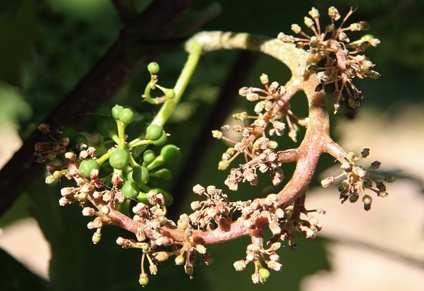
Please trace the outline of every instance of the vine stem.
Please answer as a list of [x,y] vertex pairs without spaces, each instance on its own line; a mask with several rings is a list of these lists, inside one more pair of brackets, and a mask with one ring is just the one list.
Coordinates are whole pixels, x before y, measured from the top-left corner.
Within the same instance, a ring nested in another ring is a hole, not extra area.
[[[202,32],[194,36],[187,42],[186,47],[190,55],[181,75],[174,89],[178,95],[173,99],[168,100],[163,106],[154,119],[154,123],[163,125],[172,113],[191,77],[200,57],[201,53],[225,49],[242,49],[256,51],[270,55],[288,66],[293,76],[287,83],[287,92],[284,101],[288,102],[299,90],[303,90],[307,98],[309,107],[309,115],[307,120],[305,136],[298,148],[281,154],[281,159],[288,161],[297,161],[296,167],[292,177],[282,190],[278,193],[279,203],[282,208],[302,199],[311,181],[321,154],[327,152],[333,155],[337,155],[337,151],[332,151],[335,145],[329,135],[329,117],[325,105],[325,94],[323,89],[317,90],[320,81],[316,75],[312,73],[305,76],[308,53],[292,44],[288,44],[276,39],[270,39],[245,33],[215,32]],[[245,225],[243,218],[239,218],[231,224],[229,228],[224,230],[219,228],[207,231],[199,230],[193,231],[192,238],[196,243],[211,244],[219,243],[247,235],[251,235],[251,229]],[[121,227],[133,233],[141,227],[145,229],[147,237],[149,234],[149,229],[139,225],[130,218],[112,208],[110,215],[113,221]],[[163,226],[161,232],[177,241],[184,241],[188,238],[184,231],[174,228]],[[261,217],[261,225],[267,222],[267,217]],[[257,198],[258,202],[265,198]]]
[[189,56],[175,85],[173,89],[175,95],[171,98],[168,98],[154,118],[152,124],[163,126],[172,114],[176,106],[180,100],[185,90],[188,85],[199,62],[202,52],[202,48],[198,43],[193,42],[190,49]]

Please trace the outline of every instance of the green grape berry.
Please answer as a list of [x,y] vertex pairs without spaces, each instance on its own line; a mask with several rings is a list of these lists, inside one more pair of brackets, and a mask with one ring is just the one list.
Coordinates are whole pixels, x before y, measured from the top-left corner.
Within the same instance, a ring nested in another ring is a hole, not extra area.
[[123,169],[128,165],[129,159],[129,154],[127,150],[118,148],[118,149],[113,150],[113,151],[110,156],[109,160],[109,164],[115,169]]
[[150,190],[149,190],[147,194],[147,197],[149,197],[153,195],[161,193],[164,197],[166,206],[170,206],[173,202],[173,196],[167,191],[163,189],[159,188],[155,188]]
[[159,139],[163,134],[163,127],[159,125],[155,124],[151,124],[146,128],[146,132],[145,139],[150,140],[154,140],[152,141]]
[[81,162],[79,166],[79,173],[82,177],[89,178],[91,174],[92,171],[96,169],[99,169],[99,166],[96,160],[92,159],[86,159]]
[[149,204],[147,193],[141,192],[139,192],[136,199],[137,199],[137,201],[145,204]]
[[158,74],[160,70],[160,67],[158,63],[156,62],[150,62],[147,67],[148,70],[150,74]]
[[169,145],[165,145],[161,150],[160,154],[167,163],[174,161],[179,158],[180,154],[180,148],[172,144],[167,144]]
[[124,107],[120,105],[117,105],[113,106],[113,107],[111,111],[112,115],[115,120],[118,120],[121,113],[124,109]]
[[120,113],[119,116],[119,120],[123,122],[123,123],[127,125],[131,123],[134,119],[134,112],[132,110],[128,108],[124,108]]
[[150,178],[149,170],[145,167],[143,166],[139,166],[141,167],[135,167],[133,168],[132,177],[133,181],[138,184],[145,185],[149,182]]
[[135,183],[131,181],[127,180],[123,185],[121,189],[121,191],[126,198],[133,199],[137,197],[138,193],[139,192]]
[[169,169],[163,168],[151,174],[151,176],[157,178],[162,179],[167,181],[171,180],[173,175]]
[[266,282],[270,276],[270,273],[268,269],[262,267],[260,268],[259,269],[259,275],[261,279],[262,282]]
[[143,156],[143,161],[147,164],[151,163],[155,158],[156,157],[155,153],[151,150],[147,149],[149,150],[144,151]]

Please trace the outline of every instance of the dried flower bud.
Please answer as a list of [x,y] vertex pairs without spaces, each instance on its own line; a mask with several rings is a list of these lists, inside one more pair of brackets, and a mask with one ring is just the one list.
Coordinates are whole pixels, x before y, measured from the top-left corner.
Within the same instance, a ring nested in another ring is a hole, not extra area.
[[312,7],[310,11],[307,13],[313,18],[319,18],[320,15],[318,9],[317,9],[314,7]]
[[370,166],[372,169],[376,169],[380,168],[381,164],[381,162],[377,161],[373,161]]
[[261,84],[266,85],[269,83],[269,79],[267,74],[263,73],[260,75],[260,80]]
[[333,6],[330,6],[328,10],[328,14],[331,19],[335,21],[338,21],[339,20],[341,16],[338,10],[338,9]]
[[310,28],[314,26],[314,21],[310,18],[305,16],[304,18],[304,22],[307,27]]
[[122,237],[118,237],[116,240],[116,244],[120,246],[123,246],[125,242],[125,239]]
[[237,113],[233,114],[233,117],[234,119],[242,121],[245,120],[248,116],[247,112],[239,112],[241,113]]
[[246,97],[247,100],[253,102],[259,100],[259,95],[257,93],[251,92],[247,94]]
[[251,91],[249,87],[243,87],[239,89],[239,95],[244,96],[245,96]]
[[139,284],[144,287],[145,286],[149,283],[149,279],[147,275],[148,274],[142,273],[141,272],[139,279]]
[[251,279],[254,284],[258,284],[260,281],[260,277],[258,273],[255,273],[251,275]]
[[93,208],[89,207],[84,207],[82,210],[82,215],[85,216],[94,216],[96,212]]
[[193,192],[199,195],[201,195],[205,192],[205,188],[199,184],[195,185],[193,188]]
[[243,271],[246,267],[246,262],[243,260],[239,260],[235,262],[234,261],[233,265],[236,271]]
[[153,253],[153,258],[158,261],[161,262],[166,261],[169,257],[169,256],[168,252],[162,251],[157,252]]
[[212,130],[212,134],[213,138],[220,139],[223,137],[223,133],[221,131],[217,130]]
[[158,269],[156,265],[154,264],[150,264],[149,267],[149,271],[151,275],[157,275],[158,271]]
[[191,205],[191,209],[195,211],[201,208],[201,203],[198,201],[193,201],[192,203],[191,201],[190,207]]
[[98,228],[95,232],[92,237],[92,243],[95,245],[99,243],[101,239],[101,228]]
[[207,250],[205,246],[201,244],[196,244],[196,246],[195,247],[197,252],[201,254],[206,254]]
[[370,149],[368,148],[364,148],[361,152],[361,156],[364,158],[368,157],[370,153]]
[[326,178],[322,180],[321,179],[321,184],[323,188],[327,188],[335,182],[335,181],[334,177],[331,176]]
[[183,255],[179,255],[175,257],[175,263],[176,265],[180,265],[184,264],[185,260]]
[[367,211],[371,209],[372,199],[369,195],[364,195],[362,199],[362,200],[364,204],[364,209]]
[[[282,264],[276,261],[279,259],[276,260],[268,261],[267,263],[267,267],[275,271],[280,271],[282,266]],[[273,255],[269,257],[275,256],[276,255]],[[277,256],[278,258],[278,255]]]
[[365,29],[367,25],[366,22],[357,22],[359,23],[355,23],[349,24],[351,25],[347,28],[351,31],[361,31]]
[[230,163],[229,162],[225,160],[221,160],[218,164],[218,170],[223,170],[227,169]]
[[291,29],[294,33],[298,34],[302,31],[301,27],[297,24],[293,24],[291,25]]

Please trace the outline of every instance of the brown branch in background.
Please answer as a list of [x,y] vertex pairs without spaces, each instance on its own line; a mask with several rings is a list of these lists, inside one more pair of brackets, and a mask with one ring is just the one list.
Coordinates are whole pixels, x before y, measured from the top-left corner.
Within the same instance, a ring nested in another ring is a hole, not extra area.
[[112,0],[112,2],[115,7],[117,12],[124,23],[132,19],[136,16],[136,12],[134,0]]
[[[104,103],[111,99],[128,80],[141,62],[147,62],[158,54],[175,46],[177,40],[190,34],[199,27],[191,26],[188,31],[182,31],[176,22],[187,9],[192,1],[189,0],[156,0],[144,12],[131,21],[127,22],[126,26],[122,29],[118,38],[106,53],[78,84],[42,122],[48,124],[53,128],[70,127],[80,127],[88,112],[93,112],[98,104]],[[42,174],[45,166],[34,164],[34,145],[42,139],[42,133],[36,132],[26,139],[22,146],[0,172],[0,186],[2,190],[0,202],[0,215],[4,213],[17,198],[23,189]],[[217,15],[209,14],[200,25]],[[217,11],[212,9],[212,13]]]
[[173,208],[172,206],[170,216],[173,217],[180,211],[187,192],[191,192],[192,183],[193,179],[199,171],[202,162],[212,140],[211,130],[219,127],[230,112],[237,100],[237,91],[247,77],[256,60],[257,56],[248,51],[244,51],[239,53],[235,61],[229,71],[226,79],[221,88],[215,104],[196,139],[193,143],[185,164],[182,168],[181,174],[176,181],[172,190],[175,198]]

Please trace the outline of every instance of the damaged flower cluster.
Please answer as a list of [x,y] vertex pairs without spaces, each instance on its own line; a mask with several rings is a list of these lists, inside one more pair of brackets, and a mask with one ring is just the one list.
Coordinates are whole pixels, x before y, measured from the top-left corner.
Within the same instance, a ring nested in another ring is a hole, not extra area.
[[381,41],[368,34],[352,41],[348,33],[356,33],[365,30],[367,26],[366,22],[362,21],[349,24],[346,23],[354,11],[352,7],[343,18],[339,12],[335,7],[330,7],[327,12],[331,22],[324,27],[320,22],[320,13],[316,8],[312,8],[304,19],[304,24],[312,33],[311,35],[306,32],[297,24],[292,24],[291,29],[297,36],[287,35],[281,32],[278,37],[281,41],[294,43],[299,47],[305,49],[309,52],[307,73],[316,73],[325,88],[332,92],[335,98],[334,105],[335,112],[339,111],[339,106],[343,106],[347,109],[355,112],[359,107],[363,97],[362,91],[353,84],[354,78],[369,78],[376,79],[380,75],[373,69],[375,65],[363,54],[368,47],[376,47]]

